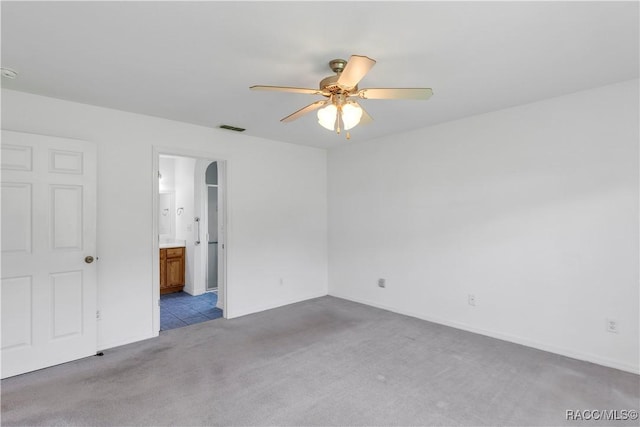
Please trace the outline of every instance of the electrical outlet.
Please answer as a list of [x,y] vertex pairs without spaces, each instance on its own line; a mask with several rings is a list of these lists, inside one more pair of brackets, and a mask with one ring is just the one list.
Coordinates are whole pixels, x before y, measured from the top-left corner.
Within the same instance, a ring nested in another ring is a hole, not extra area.
[[386,286],[386,280],[383,278],[379,278],[378,281],[378,286],[382,288],[385,288]]
[[468,294],[468,304],[471,306],[475,306],[476,304],[475,295],[471,294]]
[[618,333],[619,330],[618,323],[615,319],[606,319],[606,330],[609,332],[614,333]]
[[282,278],[279,279],[279,284],[282,286],[284,283],[284,279]]
[[96,313],[96,318],[97,320],[101,320],[101,314],[100,310],[97,310]]

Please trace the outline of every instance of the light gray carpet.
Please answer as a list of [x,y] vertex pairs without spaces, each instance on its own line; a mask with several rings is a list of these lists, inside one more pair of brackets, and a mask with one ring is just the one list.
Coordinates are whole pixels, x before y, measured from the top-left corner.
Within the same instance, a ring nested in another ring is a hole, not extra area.
[[[6,425],[379,425],[582,425],[565,420],[566,409],[639,409],[640,377],[630,374],[330,297],[325,297],[233,320],[220,319],[165,332],[158,338],[106,351],[104,357],[92,357],[2,381],[2,423]],[[590,422],[584,425],[634,425],[638,422]]]

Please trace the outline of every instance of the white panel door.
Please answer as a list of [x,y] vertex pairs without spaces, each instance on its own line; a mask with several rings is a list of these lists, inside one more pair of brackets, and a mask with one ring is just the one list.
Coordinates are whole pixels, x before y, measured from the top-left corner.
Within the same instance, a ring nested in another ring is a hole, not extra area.
[[89,257],[95,257],[96,241],[96,146],[88,142],[7,131],[2,130],[1,151],[1,276],[0,280],[1,316],[1,373],[4,378],[96,354],[97,345],[96,324],[97,291],[96,264]]

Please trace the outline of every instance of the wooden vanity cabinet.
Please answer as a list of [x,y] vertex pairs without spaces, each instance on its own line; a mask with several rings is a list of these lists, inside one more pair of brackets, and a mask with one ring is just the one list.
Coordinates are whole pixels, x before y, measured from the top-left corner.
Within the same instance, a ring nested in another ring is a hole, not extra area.
[[185,283],[185,247],[177,247],[175,248],[170,248],[160,249],[160,294],[163,294],[182,291]]
[[166,249],[160,249],[160,285],[161,293],[162,295],[162,291],[166,286]]

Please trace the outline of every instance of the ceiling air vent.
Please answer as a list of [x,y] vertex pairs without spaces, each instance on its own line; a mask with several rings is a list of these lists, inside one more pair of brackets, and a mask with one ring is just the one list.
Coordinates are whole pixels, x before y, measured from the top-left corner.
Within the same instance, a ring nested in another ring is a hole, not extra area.
[[222,125],[218,126],[222,129],[225,129],[234,131],[238,132],[242,132],[246,130],[247,129],[243,128],[227,125]]

